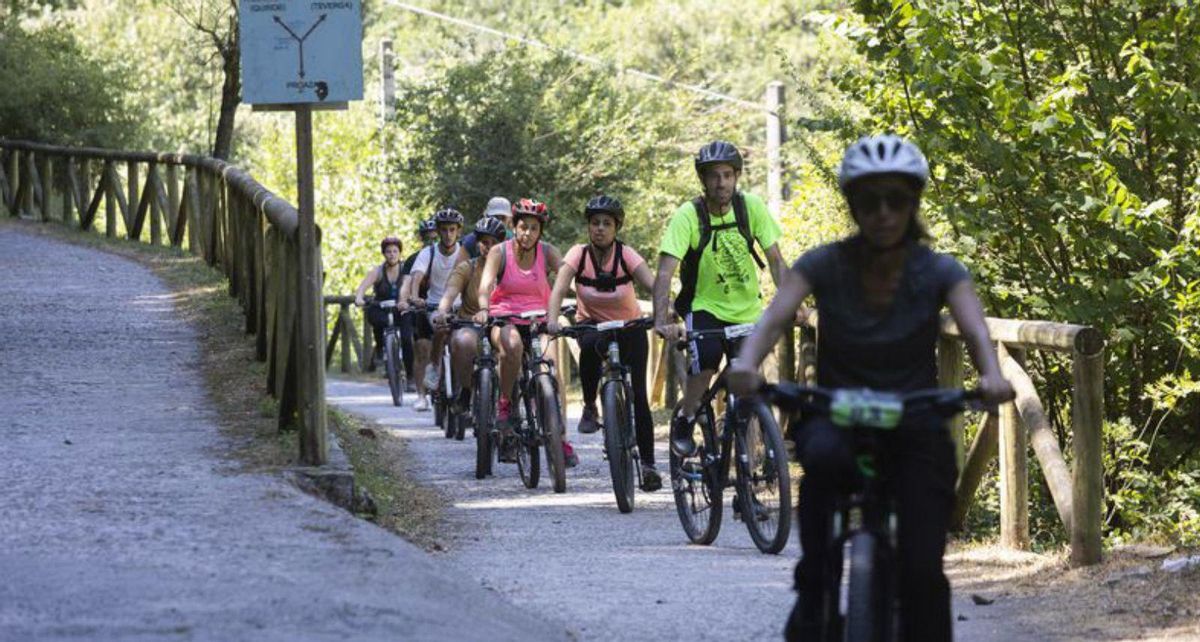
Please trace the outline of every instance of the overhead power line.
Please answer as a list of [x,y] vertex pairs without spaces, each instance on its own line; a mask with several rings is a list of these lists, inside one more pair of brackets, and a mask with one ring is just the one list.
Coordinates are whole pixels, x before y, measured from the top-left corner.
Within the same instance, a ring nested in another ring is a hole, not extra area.
[[616,69],[618,73],[625,74],[663,85],[680,88],[712,98],[757,111],[770,112],[763,104],[720,93],[698,85],[678,82],[653,74],[635,69],[623,67],[599,58],[567,49],[552,46],[538,40],[506,32],[396,0],[388,0],[388,4],[410,12],[430,17],[478,32],[518,42],[524,45],[549,51],[592,65],[607,69]]

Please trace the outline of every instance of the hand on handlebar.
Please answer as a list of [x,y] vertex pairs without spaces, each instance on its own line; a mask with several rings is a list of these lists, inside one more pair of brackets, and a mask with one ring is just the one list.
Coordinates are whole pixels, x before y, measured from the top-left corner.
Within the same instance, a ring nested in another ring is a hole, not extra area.
[[365,301],[362,295],[356,295],[355,298],[354,305],[361,308],[365,306]]
[[993,406],[1013,400],[1015,397],[1015,392],[1010,383],[999,373],[989,375],[981,376],[979,382],[979,390],[982,395],[982,401],[989,406]]
[[485,310],[479,310],[473,317],[473,321],[477,324],[481,325],[486,325],[488,321],[488,312]]
[[731,393],[738,396],[746,396],[756,393],[763,386],[764,380],[758,369],[747,363],[743,363],[740,359],[733,359],[727,369],[725,376],[726,389]]
[[430,318],[431,324],[436,327],[441,328],[445,327],[448,323],[448,315],[440,310],[432,311]]
[[545,329],[546,333],[553,335],[557,335],[561,332],[562,328],[557,319],[550,319],[545,324]]
[[656,325],[655,330],[661,336],[670,344],[674,344],[679,341],[682,333],[679,324],[669,322]]

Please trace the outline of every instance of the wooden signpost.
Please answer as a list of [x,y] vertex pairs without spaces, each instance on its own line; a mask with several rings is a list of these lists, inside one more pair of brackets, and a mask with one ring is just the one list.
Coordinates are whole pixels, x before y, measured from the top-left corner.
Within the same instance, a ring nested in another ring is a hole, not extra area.
[[362,9],[360,0],[332,0],[308,2],[277,0],[241,0],[239,7],[239,28],[244,102],[253,105],[255,110],[294,111],[296,122],[297,184],[299,223],[295,238],[300,256],[300,273],[295,281],[299,288],[297,369],[303,402],[298,410],[300,423],[300,460],[309,465],[323,465],[327,459],[323,311],[320,255],[314,218],[312,139],[312,110],[317,109],[345,109],[349,100],[362,100]]

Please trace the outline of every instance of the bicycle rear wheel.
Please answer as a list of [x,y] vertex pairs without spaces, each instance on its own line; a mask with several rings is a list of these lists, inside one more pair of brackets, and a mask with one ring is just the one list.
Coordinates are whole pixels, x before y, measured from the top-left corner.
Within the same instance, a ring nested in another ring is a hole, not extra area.
[[518,470],[523,483],[526,488],[532,489],[537,487],[540,479],[540,457],[535,404],[531,402],[526,395],[522,394],[520,403],[524,404],[526,415],[520,421],[515,437],[519,441],[518,448]]
[[745,409],[744,428],[737,436],[736,481],[741,502],[742,518],[756,547],[764,553],[776,554],[786,546],[790,530],[791,516],[791,488],[786,447],[771,408],[760,400],[752,400]]
[[672,451],[670,457],[670,465],[673,494],[678,514],[685,533],[691,542],[702,545],[712,544],[719,533],[723,508],[722,501],[722,486],[720,476],[720,445],[711,407],[705,406],[698,413],[693,426],[696,436],[697,449],[692,456],[680,458]]
[[634,506],[634,464],[631,451],[625,437],[633,432],[628,424],[631,420],[628,411],[624,381],[610,380],[604,384],[602,396],[603,424],[605,447],[618,509],[622,513],[630,513]]
[[491,474],[492,470],[492,443],[493,419],[496,406],[494,395],[493,372],[487,368],[481,368],[475,375],[473,403],[474,428],[477,450],[475,473],[476,479],[482,479]]
[[403,369],[400,364],[399,343],[395,334],[389,332],[386,336],[385,341],[386,370],[389,387],[394,406],[398,407],[402,405],[403,397]]
[[538,423],[545,447],[548,468],[553,484],[554,493],[563,493],[566,489],[566,473],[565,456],[563,448],[563,422],[555,382],[549,374],[543,374],[538,377],[537,387],[538,401]]
[[843,619],[843,641],[848,642],[875,642],[882,639],[885,628],[884,618],[890,617],[890,610],[885,608],[883,602],[883,579],[879,571],[878,543],[874,535],[866,531],[859,531],[852,534],[844,544],[843,557],[843,567],[839,593],[838,611]]

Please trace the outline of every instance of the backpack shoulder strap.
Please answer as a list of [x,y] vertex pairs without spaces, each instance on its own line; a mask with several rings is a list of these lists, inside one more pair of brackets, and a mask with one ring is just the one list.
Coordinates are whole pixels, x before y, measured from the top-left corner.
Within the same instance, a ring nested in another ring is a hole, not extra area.
[[699,235],[699,241],[696,247],[697,255],[703,252],[705,247],[710,240],[712,235],[711,217],[707,209],[707,206],[703,196],[698,196],[692,200],[697,220]]
[[766,265],[755,249],[755,240],[750,227],[748,211],[746,206],[744,194],[739,191],[734,194],[732,203],[735,215],[735,219],[738,230],[745,239],[750,253],[760,270],[765,269]]

